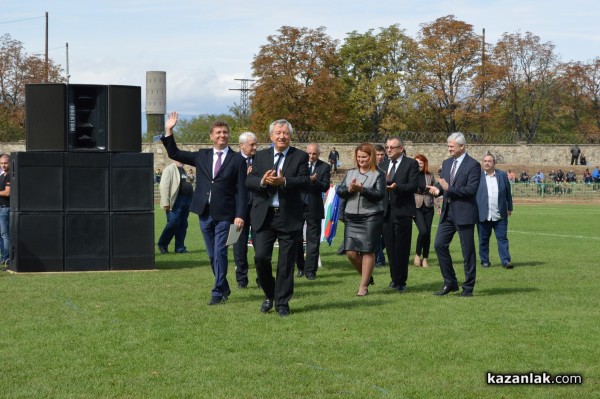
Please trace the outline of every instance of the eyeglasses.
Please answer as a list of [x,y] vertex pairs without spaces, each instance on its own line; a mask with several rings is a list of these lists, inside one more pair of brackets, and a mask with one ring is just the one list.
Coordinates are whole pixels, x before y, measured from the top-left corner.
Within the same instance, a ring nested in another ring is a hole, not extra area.
[[390,149],[397,149],[401,147],[402,146],[387,146],[383,147],[387,150]]

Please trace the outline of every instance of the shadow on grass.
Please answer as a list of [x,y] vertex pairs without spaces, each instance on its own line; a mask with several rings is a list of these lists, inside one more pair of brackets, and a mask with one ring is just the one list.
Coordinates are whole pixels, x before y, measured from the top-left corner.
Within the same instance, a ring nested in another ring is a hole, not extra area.
[[479,291],[476,286],[475,294],[481,296],[506,295],[511,295],[517,293],[529,293],[533,292],[540,291],[540,289],[533,287],[501,287],[484,289]]
[[355,297],[351,299],[331,301],[326,303],[312,304],[302,306],[301,304],[292,308],[292,314],[294,314],[324,310],[339,309],[355,309],[359,306],[364,307],[379,307],[390,303],[390,301],[385,300],[383,297],[379,298],[379,294],[377,294],[377,300],[370,295],[366,298]]

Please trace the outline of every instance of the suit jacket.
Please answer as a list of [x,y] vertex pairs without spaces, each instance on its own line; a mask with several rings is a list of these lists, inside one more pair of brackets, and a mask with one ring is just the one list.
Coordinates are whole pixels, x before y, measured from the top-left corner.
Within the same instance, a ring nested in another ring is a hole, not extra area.
[[[423,206],[430,208],[434,207],[435,203],[435,199],[433,195],[427,192],[421,192],[418,188],[416,193],[415,191],[415,202],[417,210]],[[425,174],[425,184],[430,186],[435,184],[435,179],[433,173]]]
[[[476,224],[478,221],[478,210],[476,198],[476,194],[479,186],[481,175],[481,168],[480,163],[465,153],[465,157],[455,173],[455,178],[452,185],[447,190],[443,190],[438,182],[436,185],[443,194],[443,200],[442,211],[440,217],[440,222],[443,222],[448,215],[448,203],[451,202],[453,210],[453,220],[456,224],[461,225]],[[440,177],[449,183],[451,170],[454,158],[450,158],[443,161]]]
[[314,183],[310,182],[307,190],[303,193],[304,207],[304,218],[307,220],[314,220],[323,219],[325,215],[324,210],[323,193],[330,189],[331,166],[319,159],[315,162],[313,174],[316,173],[316,179]]
[[246,187],[253,192],[253,201],[251,209],[251,219],[252,227],[256,232],[263,227],[272,198],[276,190],[278,191],[280,212],[290,231],[302,230],[304,222],[303,215],[304,204],[302,194],[309,186],[308,155],[307,153],[294,147],[290,147],[285,157],[281,171],[286,180],[286,184],[277,188],[272,186],[260,187],[261,179],[268,170],[272,170],[274,166],[274,147],[257,151],[255,156],[252,171],[246,178]]
[[165,168],[161,176],[160,186],[160,206],[163,207],[168,206],[171,208],[173,208],[175,202],[179,191],[181,180],[181,175],[179,169],[175,163],[172,163]]
[[[390,220],[401,217],[412,217],[416,215],[416,209],[414,193],[417,191],[419,169],[417,161],[404,155],[399,165],[397,166],[395,174],[389,180],[387,184],[396,183],[397,187],[393,190],[386,193],[383,200],[384,216],[385,220],[388,216]],[[391,160],[387,159],[381,163],[380,168],[387,174]]]
[[[510,183],[506,172],[496,169],[494,174],[498,184],[498,207],[501,219],[508,218],[508,211],[512,212],[513,208],[512,196]],[[481,178],[476,197],[479,213],[479,222],[483,222],[487,220],[489,211],[488,206],[488,191],[485,171],[482,171]]]
[[247,220],[247,190],[245,184],[247,172],[245,158],[230,148],[229,149],[215,178],[212,177],[213,149],[204,149],[194,152],[179,150],[172,135],[161,139],[171,159],[196,167],[196,185],[189,211],[202,215],[205,211],[210,199],[209,214],[214,220],[232,222],[237,217]]

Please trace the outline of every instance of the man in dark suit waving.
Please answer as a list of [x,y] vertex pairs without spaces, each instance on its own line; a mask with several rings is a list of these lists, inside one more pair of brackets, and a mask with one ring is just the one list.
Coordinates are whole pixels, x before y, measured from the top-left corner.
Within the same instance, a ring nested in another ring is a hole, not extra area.
[[500,259],[503,267],[507,269],[512,269],[511,257],[509,251],[509,244],[507,236],[508,222],[508,217],[512,214],[513,206],[511,188],[507,173],[501,170],[495,168],[495,159],[494,155],[488,152],[483,158],[482,162],[483,166],[480,184],[476,195],[479,213],[478,233],[479,237],[479,254],[482,267],[490,267],[489,254],[489,243],[492,230],[494,231],[496,237]]
[[412,228],[412,221],[416,213],[416,209],[414,193],[417,189],[419,168],[417,161],[404,155],[404,148],[402,140],[398,137],[389,137],[385,147],[388,159],[381,163],[380,168],[386,173],[387,191],[383,201],[384,216],[383,235],[390,268],[391,282],[389,287],[401,292],[405,292],[408,275],[408,267],[411,250]]
[[179,150],[174,139],[173,132],[178,116],[174,111],[168,117],[165,127],[165,136],[161,139],[171,159],[196,167],[196,189],[193,194],[190,211],[199,214],[200,225],[215,278],[215,283],[211,293],[211,299],[207,304],[214,305],[224,303],[231,292],[226,276],[228,265],[226,241],[227,241],[230,226],[233,222],[240,231],[243,227],[247,212],[247,190],[245,186],[247,172],[245,159],[228,146],[229,136],[229,128],[227,123],[218,121],[211,124],[210,137],[214,147],[210,149],[202,149],[196,152],[192,152]]
[[478,209],[476,199],[476,195],[481,176],[481,169],[480,164],[466,153],[466,140],[463,133],[457,132],[450,135],[447,140],[447,147],[451,157],[443,162],[440,178],[435,186],[427,186],[432,194],[436,196],[443,194],[443,205],[434,246],[444,281],[444,287],[436,295],[442,296],[459,290],[458,284],[449,249],[450,244],[455,233],[459,234],[464,263],[465,279],[461,296],[469,297],[473,295],[476,275],[476,256],[474,238],[474,227],[478,220]]
[[304,251],[302,243],[299,245],[297,257],[298,269],[298,276],[305,275],[308,280],[315,280],[318,267],[322,220],[325,216],[323,198],[323,193],[328,191],[330,187],[331,170],[331,166],[319,159],[320,149],[318,143],[311,143],[307,145],[308,163],[310,182],[308,190],[303,193],[304,209],[304,217],[306,224],[306,259],[304,259]]
[[[251,173],[246,178],[246,187],[253,192],[253,202],[251,212],[252,229],[256,232],[254,245],[255,251],[255,261],[259,282],[266,296],[260,308],[261,312],[266,313],[275,305],[278,314],[283,317],[290,315],[289,302],[293,293],[293,274],[299,240],[302,240],[303,218],[303,201],[302,194],[309,186],[308,156],[306,152],[290,146],[293,127],[287,120],[282,119],[272,122],[269,128],[270,139],[273,143],[272,147],[257,152]],[[274,244],[277,239],[279,244],[279,254],[276,273],[274,278],[271,262]]]

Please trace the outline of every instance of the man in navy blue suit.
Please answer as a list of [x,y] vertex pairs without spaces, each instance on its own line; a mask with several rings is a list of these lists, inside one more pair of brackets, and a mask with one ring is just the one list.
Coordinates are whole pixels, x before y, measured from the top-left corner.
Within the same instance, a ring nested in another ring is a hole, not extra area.
[[455,233],[458,232],[464,261],[465,280],[462,286],[461,296],[468,297],[472,296],[476,277],[476,257],[474,237],[475,225],[478,221],[478,211],[476,196],[481,176],[481,164],[466,153],[466,140],[463,133],[457,132],[450,135],[447,140],[447,148],[451,157],[443,162],[439,180],[435,186],[427,186],[432,194],[436,196],[443,194],[443,205],[434,246],[444,281],[444,287],[435,294],[442,296],[459,290],[458,283],[449,249],[450,245]]
[[247,212],[247,191],[245,185],[247,171],[245,159],[238,153],[234,152],[228,145],[229,137],[229,128],[227,123],[218,121],[211,124],[210,137],[214,147],[210,149],[202,149],[196,152],[183,151],[178,149],[173,136],[173,129],[176,125],[178,116],[177,112],[171,112],[165,125],[165,136],[161,139],[171,159],[196,167],[196,189],[193,194],[190,211],[199,214],[200,225],[215,278],[215,283],[211,293],[211,298],[208,305],[224,304],[231,292],[226,276],[228,264],[226,243],[231,223],[237,226],[238,231],[243,228]]
[[[292,124],[282,118],[271,123],[269,130],[270,138],[273,143],[272,147],[257,152],[252,169],[246,180],[246,186],[253,194],[251,217],[252,228],[255,232],[255,261],[259,282],[265,294],[265,298],[260,308],[260,312],[267,313],[275,306],[277,313],[284,318],[290,314],[289,302],[293,293],[293,279],[298,247],[302,240],[304,220],[303,216],[304,204],[302,194],[309,188],[310,182],[307,153],[290,145],[293,132]],[[273,248],[276,239],[280,245],[275,278],[273,275],[272,260]]]
[[479,186],[476,197],[478,206],[479,214],[478,232],[479,238],[479,254],[482,267],[490,267],[489,254],[489,243],[492,230],[494,231],[497,242],[500,259],[503,267],[507,269],[512,269],[511,257],[509,251],[509,244],[507,236],[508,218],[512,213],[513,207],[511,188],[507,173],[494,167],[496,162],[494,155],[489,152],[484,157],[482,161],[483,169]]

